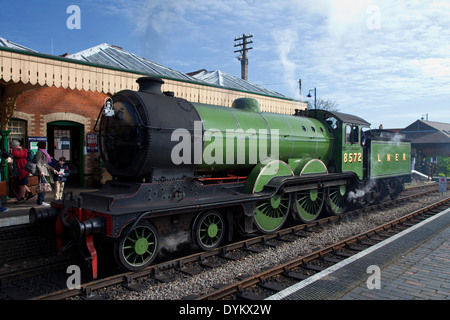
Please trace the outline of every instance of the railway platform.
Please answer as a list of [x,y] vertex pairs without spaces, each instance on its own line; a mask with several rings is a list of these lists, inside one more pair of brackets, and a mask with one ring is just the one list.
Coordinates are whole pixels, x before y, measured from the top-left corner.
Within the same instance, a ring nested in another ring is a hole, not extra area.
[[[5,227],[24,224],[29,224],[29,211],[31,207],[41,207],[36,204],[36,196],[32,198],[21,203],[16,203],[17,199],[13,198],[8,199],[7,202],[2,204],[4,207],[8,208],[8,211],[0,213],[0,228]],[[72,191],[74,196],[78,195],[82,192],[91,192],[97,190],[93,188],[67,187],[64,192]],[[45,202],[49,203],[53,200],[54,196],[53,192],[48,192],[45,196]]]
[[267,298],[269,300],[413,300],[450,300],[450,208],[379,243],[301,282]]

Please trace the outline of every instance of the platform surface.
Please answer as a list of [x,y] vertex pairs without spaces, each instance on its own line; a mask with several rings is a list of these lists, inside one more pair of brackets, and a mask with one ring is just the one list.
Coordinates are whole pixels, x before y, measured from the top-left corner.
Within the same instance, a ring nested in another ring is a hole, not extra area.
[[[5,227],[31,223],[29,222],[29,212],[30,208],[35,207],[39,208],[43,207],[36,204],[36,194],[34,197],[21,203],[16,203],[18,199],[12,198],[8,199],[7,202],[2,204],[4,207],[8,208],[8,211],[0,213],[0,228]],[[68,187],[64,191],[72,191],[74,196],[78,195],[82,192],[92,192],[99,189],[89,188],[81,188],[77,187],[73,188]],[[53,192],[49,192],[45,194],[44,202],[50,203],[53,200],[54,196]]]
[[301,282],[267,298],[267,300],[390,300],[450,300],[450,208],[432,217],[341,262]]

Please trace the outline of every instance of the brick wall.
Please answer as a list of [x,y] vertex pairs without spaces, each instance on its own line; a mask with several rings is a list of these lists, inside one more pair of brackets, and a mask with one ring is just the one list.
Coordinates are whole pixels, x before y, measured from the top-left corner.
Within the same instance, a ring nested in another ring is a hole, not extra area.
[[[28,136],[47,136],[47,124],[56,121],[70,121],[75,122],[84,126],[84,147],[86,144],[86,133],[94,133],[93,128],[104,100],[108,95],[102,93],[66,88],[57,88],[53,87],[43,87],[27,91],[21,94],[16,101],[16,108],[12,117],[27,121],[27,132]],[[93,184],[92,177],[95,164],[95,158],[99,156],[99,153],[88,153],[84,158],[84,174],[87,175],[84,183],[88,186]]]

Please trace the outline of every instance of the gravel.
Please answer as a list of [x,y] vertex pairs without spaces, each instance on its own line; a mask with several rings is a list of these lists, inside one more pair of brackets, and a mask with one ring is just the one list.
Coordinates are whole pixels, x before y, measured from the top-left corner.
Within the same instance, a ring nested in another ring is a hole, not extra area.
[[378,226],[405,215],[446,197],[438,195],[430,195],[422,198],[418,201],[411,201],[398,208],[386,209],[368,213],[359,219],[344,221],[342,223],[326,226],[320,232],[309,234],[307,238],[301,238],[293,242],[284,243],[277,247],[267,249],[260,253],[254,253],[239,261],[230,261],[217,268],[208,270],[194,276],[187,276],[175,270],[165,271],[171,273],[176,273],[177,280],[167,283],[161,283],[154,280],[145,280],[147,288],[139,292],[130,291],[120,286],[116,286],[101,290],[98,294],[108,299],[115,300],[178,300],[194,295],[201,295],[213,291],[213,286],[220,284],[230,284],[239,276],[254,274],[262,270],[273,267],[277,264],[299,256],[302,256],[319,249]]

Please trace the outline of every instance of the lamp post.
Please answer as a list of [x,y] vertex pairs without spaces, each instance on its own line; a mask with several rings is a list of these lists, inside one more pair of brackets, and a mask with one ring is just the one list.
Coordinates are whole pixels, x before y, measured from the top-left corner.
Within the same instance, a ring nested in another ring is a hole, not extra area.
[[[2,181],[9,181],[9,172],[7,168],[6,161],[7,160],[1,159],[0,160],[0,168],[1,172],[0,176]],[[8,150],[9,149],[8,144],[8,137],[11,131],[9,130],[0,130],[0,134],[2,138],[1,141],[1,146],[6,150]]]
[[308,94],[307,97],[310,98],[312,97],[311,94],[312,91],[314,91],[314,109],[317,109],[316,91],[316,86],[314,89],[310,89]]

